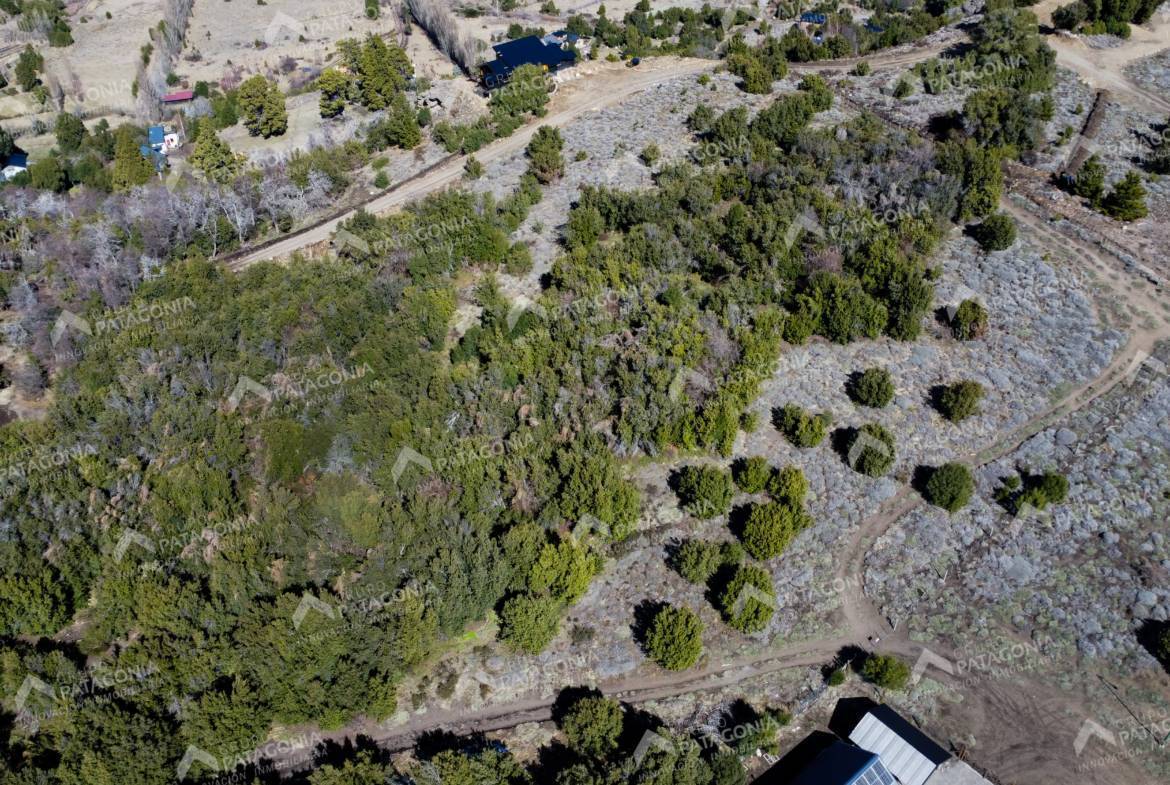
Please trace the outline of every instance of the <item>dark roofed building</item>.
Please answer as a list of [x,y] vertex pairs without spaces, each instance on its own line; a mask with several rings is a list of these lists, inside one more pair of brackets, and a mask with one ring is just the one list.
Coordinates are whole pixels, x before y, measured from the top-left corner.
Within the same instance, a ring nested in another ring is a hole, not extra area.
[[534,35],[493,45],[496,59],[481,66],[481,73],[484,85],[490,90],[506,83],[515,69],[523,65],[530,64],[540,66],[545,72],[552,72],[573,64],[576,59],[575,53],[565,48],[554,39],[544,39]]
[[952,757],[948,752],[888,706],[883,704],[872,708],[861,718],[849,735],[850,740],[862,749],[878,755],[884,764],[902,785],[924,785],[939,765]]
[[[801,770],[795,779],[791,780],[791,785],[894,785],[895,781],[882,764],[878,755],[840,741],[834,741]],[[756,782],[768,785],[768,772]]]

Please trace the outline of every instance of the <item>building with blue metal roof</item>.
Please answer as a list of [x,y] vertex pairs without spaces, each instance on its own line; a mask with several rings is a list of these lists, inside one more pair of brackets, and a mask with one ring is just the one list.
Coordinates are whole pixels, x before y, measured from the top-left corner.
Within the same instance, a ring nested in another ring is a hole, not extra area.
[[576,63],[576,55],[572,50],[564,48],[556,37],[548,36],[543,38],[532,35],[494,45],[493,49],[496,59],[481,66],[481,75],[484,85],[489,89],[493,89],[506,83],[515,69],[528,64],[540,66],[545,72],[553,72]]

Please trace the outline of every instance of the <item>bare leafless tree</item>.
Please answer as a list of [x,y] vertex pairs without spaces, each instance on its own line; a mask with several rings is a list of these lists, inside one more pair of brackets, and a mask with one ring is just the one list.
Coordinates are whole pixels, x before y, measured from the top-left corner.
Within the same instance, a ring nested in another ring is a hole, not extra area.
[[448,6],[441,0],[407,0],[407,4],[415,22],[433,38],[440,49],[467,73],[471,73],[476,65],[477,49],[474,41],[462,31]]

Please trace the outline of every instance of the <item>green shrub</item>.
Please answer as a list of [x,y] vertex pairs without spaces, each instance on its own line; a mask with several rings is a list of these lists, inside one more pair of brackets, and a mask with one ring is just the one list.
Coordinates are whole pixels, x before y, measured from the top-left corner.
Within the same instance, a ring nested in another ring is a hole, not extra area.
[[989,321],[989,314],[982,304],[975,300],[968,299],[961,302],[955,312],[951,322],[952,331],[956,339],[965,341],[980,338],[987,332]]
[[688,539],[681,544],[676,557],[675,566],[680,575],[691,583],[704,584],[722,567],[735,567],[744,560],[743,548],[738,543],[732,542],[716,543],[702,540]]
[[744,530],[744,544],[748,552],[756,559],[765,560],[779,556],[798,533],[809,525],[810,521],[807,515],[797,506],[776,502],[752,505]]
[[1068,479],[1058,472],[1048,471],[1037,475],[1028,474],[1016,475],[1002,478],[1001,485],[995,492],[995,499],[1013,515],[1019,515],[1030,509],[1043,510],[1050,504],[1061,504],[1067,497],[1069,486]]
[[671,670],[684,670],[693,666],[701,656],[703,626],[697,615],[689,609],[667,606],[659,611],[652,620],[647,636],[647,650],[651,658],[664,668]]
[[559,631],[560,615],[560,604],[552,597],[525,595],[517,595],[505,601],[500,616],[501,625],[500,638],[513,649],[531,654],[537,654],[549,644]]
[[844,667],[834,669],[827,677],[826,682],[829,686],[840,686],[844,684],[847,677],[847,673]]
[[765,629],[773,614],[776,605],[773,587],[768,573],[755,565],[741,564],[719,596],[719,607],[729,625],[742,632],[749,633],[759,632]]
[[773,422],[776,426],[794,446],[802,448],[814,447],[822,442],[831,423],[831,417],[828,413],[810,414],[806,412],[798,406],[790,404],[773,411]]
[[847,445],[847,462],[856,471],[870,477],[878,477],[886,473],[892,466],[896,457],[894,436],[880,424],[868,423],[853,431]]
[[1145,203],[1146,192],[1141,182],[1140,176],[1135,171],[1130,171],[1124,177],[1102,201],[1102,212],[1116,220],[1125,221],[1133,221],[1144,217],[1149,213]]
[[943,387],[938,396],[938,409],[945,418],[953,422],[958,422],[977,413],[980,402],[984,394],[984,390],[981,384],[972,380],[963,380]]
[[984,251],[1000,251],[1009,248],[1016,241],[1017,231],[1014,220],[1008,215],[1001,213],[995,213],[971,229],[972,235],[980,245]]
[[592,758],[603,758],[617,749],[623,728],[624,714],[620,703],[614,699],[597,696],[588,696],[576,701],[568,710],[558,724],[560,729],[564,732],[570,747],[574,750]]
[[678,484],[678,494],[683,507],[697,517],[710,518],[724,514],[729,511],[734,492],[734,488],[730,472],[714,466],[688,466],[681,469]]
[[809,489],[809,484],[802,470],[795,466],[787,466],[772,474],[767,483],[767,492],[777,501],[795,507],[800,507]]
[[374,186],[379,189],[385,189],[389,187],[390,181],[388,174],[383,170],[379,170],[376,175],[373,181]]
[[905,688],[909,681],[911,673],[909,666],[901,660],[892,656],[871,654],[865,661],[862,667],[861,675],[867,681],[885,689],[900,690]]
[[857,404],[873,408],[883,408],[892,401],[895,392],[891,374],[885,368],[873,367],[853,376],[847,386],[847,392],[850,398]]
[[908,97],[914,93],[914,87],[910,80],[902,77],[898,82],[895,87],[893,94],[894,98],[902,99]]
[[484,165],[474,156],[469,156],[464,165],[464,178],[468,180],[475,180],[481,178],[484,172]]
[[868,61],[862,60],[855,65],[853,72],[854,76],[863,77],[869,75],[871,72],[871,67]]
[[746,493],[759,493],[764,490],[773,474],[772,468],[766,459],[761,456],[754,456],[736,461],[733,467],[733,475],[736,485]]
[[969,469],[963,463],[951,462],[938,467],[931,471],[923,490],[927,501],[951,513],[958,511],[968,503],[974,491],[974,481]]
[[654,143],[650,143],[643,148],[640,155],[641,160],[648,166],[652,166],[660,157],[660,152],[658,146]]

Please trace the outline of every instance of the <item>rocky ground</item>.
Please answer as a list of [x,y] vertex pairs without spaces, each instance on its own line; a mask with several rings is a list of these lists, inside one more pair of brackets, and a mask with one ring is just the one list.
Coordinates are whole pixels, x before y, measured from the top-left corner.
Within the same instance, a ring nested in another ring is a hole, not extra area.
[[[571,611],[562,635],[549,650],[535,659],[473,653],[467,671],[487,673],[493,703],[523,694],[552,694],[562,684],[624,677],[648,665],[634,638],[629,609],[650,598],[695,608],[707,627],[709,660],[766,653],[772,645],[837,633],[840,587],[833,585],[834,557],[855,525],[906,482],[917,464],[937,464],[986,445],[1048,406],[1054,395],[1098,374],[1123,339],[1120,331],[1104,326],[1089,296],[1092,282],[1057,269],[1025,238],[1009,251],[984,255],[971,240],[957,234],[944,244],[938,257],[943,269],[936,300],[940,306],[974,296],[986,303],[993,317],[989,335],[972,343],[957,343],[941,323],[929,322],[921,339],[908,344],[882,340],[844,347],[821,342],[788,349],[755,405],[762,426],[737,444],[736,455],[764,454],[777,466],[796,464],[804,469],[813,490],[807,505],[816,523],[771,565],[780,605],[767,631],[747,637],[728,629],[700,587],[689,584],[665,565],[666,546],[685,537],[729,538],[727,519],[698,521],[684,514],[665,484],[670,465],[650,464],[636,474],[648,511],[639,533]],[[643,99],[661,111],[652,115],[641,100],[587,118],[566,130],[567,176],[551,187],[525,226],[537,261],[531,283],[551,262],[557,224],[583,182],[608,182],[623,187],[649,186],[651,172],[639,161],[607,170],[572,161],[576,149],[601,158],[619,144],[634,152],[654,140],[666,159],[684,155],[690,143],[682,122],[699,96],[722,108],[750,100],[722,75],[717,89],[652,90]],[[879,421],[896,433],[899,457],[892,476],[874,481],[853,472],[827,442],[810,450],[794,449],[770,424],[772,408],[788,403],[831,413],[836,427]],[[928,405],[931,387],[964,378],[980,380],[988,392],[980,414],[960,424],[947,423]],[[858,408],[845,395],[844,384],[851,372],[876,364],[891,370],[899,393],[890,407],[881,411]],[[494,166],[473,187],[502,194],[515,182],[527,164],[519,157]],[[462,679],[452,699],[479,706],[486,696],[474,680]],[[939,574],[946,575],[949,557],[933,560]],[[648,116],[662,117],[653,129],[637,121]],[[578,643],[571,642],[572,629],[578,628]]]

